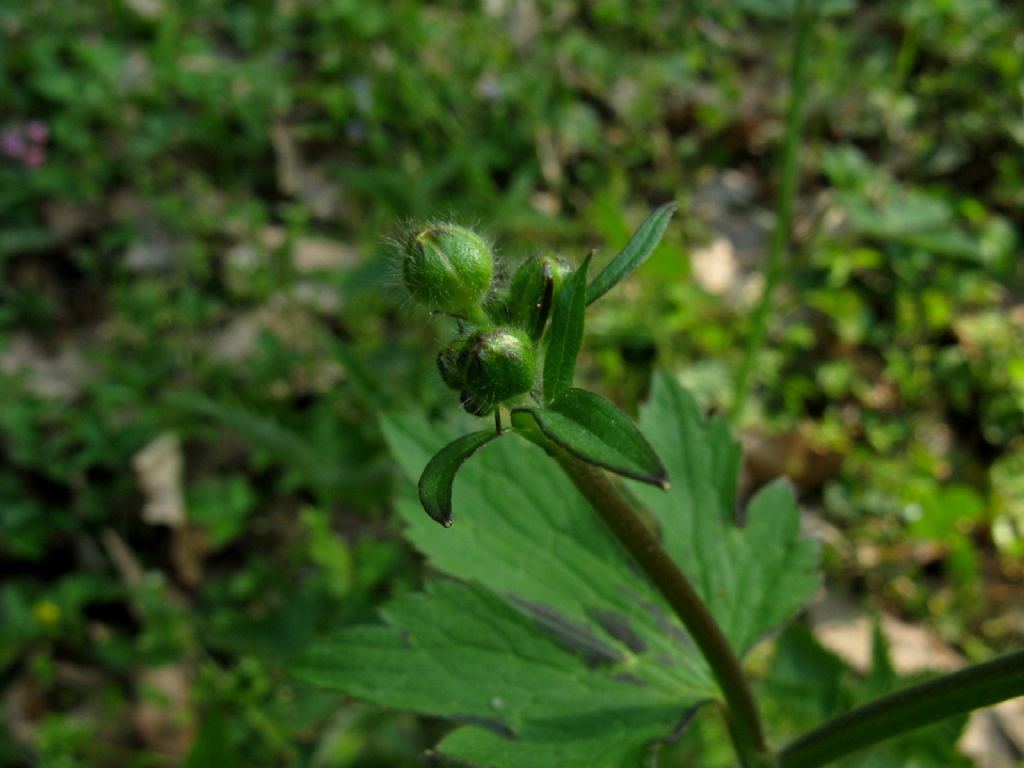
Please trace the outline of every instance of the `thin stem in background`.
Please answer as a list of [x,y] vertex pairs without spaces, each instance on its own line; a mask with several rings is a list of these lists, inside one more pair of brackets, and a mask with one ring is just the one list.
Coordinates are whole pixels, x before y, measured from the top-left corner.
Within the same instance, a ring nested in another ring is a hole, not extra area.
[[740,664],[728,642],[706,606],[683,573],[665,551],[655,535],[644,523],[602,470],[554,447],[548,447],[549,452],[554,456],[568,476],[666,600],[694,640],[708,662],[725,699],[729,729],[740,757],[747,768],[762,768],[775,765],[774,758],[767,746],[757,706]]
[[764,268],[765,284],[752,318],[752,328],[741,367],[735,380],[730,414],[733,425],[741,426],[750,383],[767,331],[768,318],[791,236],[793,203],[798,179],[798,149],[802,139],[803,109],[806,95],[809,42],[814,13],[808,9],[806,0],[798,2],[796,40],[790,77],[790,100],[787,113],[785,141],[783,151],[781,187],[778,199],[775,225],[768,255]]
[[779,768],[817,768],[855,751],[908,731],[975,709],[1024,695],[1024,649],[902,690],[876,700],[832,720],[788,745],[779,755]]

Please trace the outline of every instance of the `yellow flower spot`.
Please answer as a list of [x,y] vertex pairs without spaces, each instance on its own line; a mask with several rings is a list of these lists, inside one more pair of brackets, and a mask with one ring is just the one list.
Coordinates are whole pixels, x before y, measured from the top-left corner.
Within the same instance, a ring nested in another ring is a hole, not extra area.
[[45,626],[51,626],[57,623],[61,616],[61,611],[58,605],[51,601],[45,600],[36,604],[33,608],[33,616],[36,622]]

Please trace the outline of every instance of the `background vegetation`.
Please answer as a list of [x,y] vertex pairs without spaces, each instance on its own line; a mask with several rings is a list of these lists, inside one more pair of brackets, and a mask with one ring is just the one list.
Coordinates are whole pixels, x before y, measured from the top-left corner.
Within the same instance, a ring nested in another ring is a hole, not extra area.
[[[414,766],[443,726],[385,712],[309,688],[284,674],[282,665],[323,630],[372,620],[375,605],[421,584],[424,568],[403,539],[392,501],[406,484],[384,446],[378,417],[402,408],[457,419],[432,360],[446,320],[420,317],[401,296],[388,244],[408,222],[446,216],[481,225],[509,264],[544,251],[608,259],[655,204],[678,200],[678,215],[653,260],[592,315],[581,377],[633,410],[658,365],[692,389],[705,408],[723,410],[748,337],[775,200],[792,28],[768,3],[669,3],[628,0],[324,1],[13,0],[0,9],[0,671],[7,724],[0,734],[0,764],[16,766]],[[815,24],[794,243],[742,429],[747,449],[745,492],[784,472],[798,487],[809,525],[826,539],[830,587],[887,614],[930,625],[944,642],[972,660],[1020,645],[1024,635],[1024,277],[1019,256],[1024,213],[1024,8],[995,0],[853,2]],[[893,683],[881,641],[871,674],[849,671],[801,626],[782,637],[763,673],[779,719],[800,717],[795,700],[823,714]],[[674,752],[677,765],[716,740],[709,728],[693,728]],[[812,677],[831,681],[827,701],[806,701]],[[931,740],[935,766],[955,759]]]

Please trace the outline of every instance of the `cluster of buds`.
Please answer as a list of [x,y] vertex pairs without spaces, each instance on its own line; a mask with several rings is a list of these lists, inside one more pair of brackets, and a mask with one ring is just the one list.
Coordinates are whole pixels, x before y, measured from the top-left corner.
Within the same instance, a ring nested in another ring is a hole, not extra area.
[[32,120],[23,125],[7,127],[0,135],[0,152],[7,157],[20,161],[25,168],[36,169],[43,165],[46,159],[46,146],[49,140],[49,128],[46,123],[38,120]]
[[459,318],[462,333],[438,354],[438,369],[445,384],[459,393],[461,405],[471,414],[482,416],[531,392],[538,380],[537,352],[556,296],[570,270],[564,262],[552,257],[534,258],[522,264],[505,287],[495,285],[494,254],[486,241],[471,229],[449,224],[430,226],[409,237],[403,246],[401,270],[403,283],[411,296],[424,307]]

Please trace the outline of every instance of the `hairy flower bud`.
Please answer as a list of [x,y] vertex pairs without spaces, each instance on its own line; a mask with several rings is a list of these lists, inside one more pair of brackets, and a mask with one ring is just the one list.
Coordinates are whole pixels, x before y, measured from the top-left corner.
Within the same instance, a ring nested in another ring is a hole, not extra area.
[[438,353],[437,364],[440,375],[446,386],[451,389],[459,391],[465,387],[466,371],[466,366],[468,362],[468,348],[466,340],[458,338]]
[[504,326],[508,326],[511,322],[507,289],[497,289],[491,291],[483,302],[483,309],[487,315],[495,325]]
[[514,275],[509,286],[508,310],[511,322],[525,331],[534,342],[542,337],[549,314],[560,289],[565,279],[570,273],[568,265],[555,257],[548,256],[529,260],[520,266]]
[[484,239],[469,229],[449,224],[444,224],[426,228],[410,238],[404,249],[402,260],[402,280],[409,293],[420,303],[432,309],[474,320],[483,316],[480,306],[489,289],[493,274],[493,255]]
[[469,414],[476,416],[486,416],[495,408],[494,404],[477,399],[474,395],[467,390],[463,390],[460,394],[460,403]]
[[461,399],[467,411],[476,415],[486,415],[502,402],[527,392],[534,386],[537,374],[537,364],[532,342],[524,332],[509,328],[501,328],[477,334],[468,340],[465,355],[464,383]]

